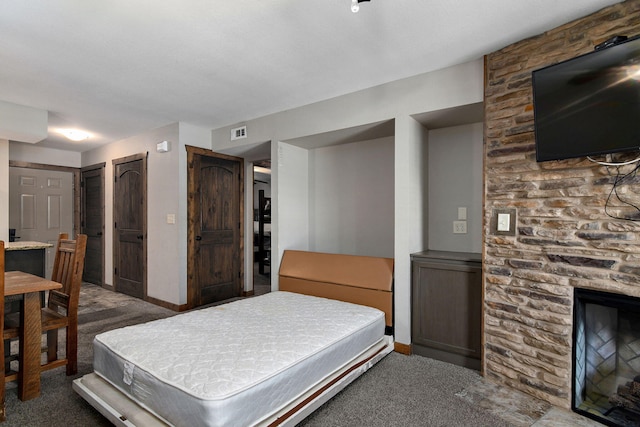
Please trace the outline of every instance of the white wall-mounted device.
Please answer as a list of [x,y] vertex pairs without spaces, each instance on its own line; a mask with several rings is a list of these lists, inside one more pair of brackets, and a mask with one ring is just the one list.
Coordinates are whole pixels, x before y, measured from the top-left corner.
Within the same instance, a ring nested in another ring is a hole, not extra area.
[[247,125],[232,129],[231,130],[231,138],[232,142],[234,140],[247,138]]
[[156,151],[160,153],[168,152],[170,147],[169,146],[169,142],[165,140],[166,141],[163,141],[158,143],[157,142]]

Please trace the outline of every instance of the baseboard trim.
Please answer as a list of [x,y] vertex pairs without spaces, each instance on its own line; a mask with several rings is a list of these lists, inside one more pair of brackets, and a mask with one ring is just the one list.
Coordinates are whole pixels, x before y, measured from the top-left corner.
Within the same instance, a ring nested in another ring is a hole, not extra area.
[[413,347],[413,353],[417,355],[443,361],[467,368],[479,371],[481,370],[481,363],[480,359],[468,356],[461,355],[441,350],[414,344]]
[[411,345],[404,344],[396,342],[394,342],[394,351],[405,355],[410,355],[412,354],[411,349]]
[[147,296],[144,299],[144,300],[155,305],[169,309],[178,312],[186,311],[188,309],[188,305],[186,304],[181,305],[170,303],[166,301],[160,300],[153,297]]

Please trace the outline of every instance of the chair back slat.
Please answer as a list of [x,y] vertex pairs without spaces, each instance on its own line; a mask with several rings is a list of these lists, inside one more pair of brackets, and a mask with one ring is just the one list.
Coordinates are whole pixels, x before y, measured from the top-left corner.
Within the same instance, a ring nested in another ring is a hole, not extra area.
[[49,294],[49,304],[51,305],[55,305],[61,307],[68,307],[69,303],[69,295],[61,292],[57,290],[52,290]]
[[81,234],[77,236],[75,240],[68,239],[67,233],[61,233],[58,241],[51,280],[61,283],[63,287],[59,290],[50,292],[49,294],[48,307],[57,311],[60,308],[64,308],[69,315],[77,312],[77,307],[78,303],[83,271],[87,236]]

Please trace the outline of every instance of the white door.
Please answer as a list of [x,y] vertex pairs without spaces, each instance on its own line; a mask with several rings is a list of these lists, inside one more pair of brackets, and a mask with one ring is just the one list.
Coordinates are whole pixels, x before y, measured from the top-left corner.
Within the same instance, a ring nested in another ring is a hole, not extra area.
[[73,228],[73,173],[68,172],[14,167],[10,167],[9,204],[9,228],[15,228],[20,241],[34,241],[51,243],[55,246],[46,250],[46,270],[45,277],[50,277],[54,258],[54,252],[59,233],[64,232],[72,236]]

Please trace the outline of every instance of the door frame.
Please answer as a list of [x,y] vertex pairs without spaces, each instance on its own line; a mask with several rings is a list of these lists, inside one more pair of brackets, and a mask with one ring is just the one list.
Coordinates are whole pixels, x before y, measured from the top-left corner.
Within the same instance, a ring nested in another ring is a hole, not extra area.
[[[116,165],[142,160],[142,190],[144,194],[142,210],[142,232],[143,236],[142,243],[143,250],[142,259],[142,263],[143,273],[142,277],[143,283],[143,300],[147,300],[147,275],[148,271],[147,250],[147,218],[148,190],[147,186],[148,182],[148,152],[144,152],[112,160],[112,177],[114,185],[112,199],[113,212],[112,225],[112,265],[115,271],[116,266],[120,264],[116,260],[116,256],[120,257],[120,249],[118,231],[115,226],[117,219],[115,216],[116,198],[115,184],[116,174]],[[113,275],[113,291],[119,292],[115,277],[115,272]]]
[[102,233],[101,243],[102,265],[102,269],[100,273],[101,279],[100,286],[107,287],[105,280],[105,263],[106,259],[105,252],[106,251],[105,244],[105,229],[106,225],[105,220],[105,176],[106,162],[96,164],[81,168],[80,173],[80,204],[81,208],[80,215],[80,232],[84,231],[84,216],[86,212],[84,184],[83,177],[84,177],[84,173],[99,170],[100,172],[101,190],[102,194],[101,203],[101,223]]
[[194,275],[196,270],[195,249],[196,235],[192,219],[193,209],[197,195],[195,191],[196,186],[193,168],[194,159],[198,156],[210,157],[239,162],[240,166],[239,170],[240,174],[239,181],[240,190],[239,201],[239,217],[240,223],[238,245],[238,252],[240,257],[239,264],[240,268],[239,275],[239,281],[241,285],[241,292],[244,285],[244,213],[245,209],[244,194],[244,159],[239,157],[217,153],[211,150],[193,146],[186,145],[187,157],[187,308],[189,309],[197,307],[198,295],[198,290],[194,281]]
[[81,169],[70,167],[45,164],[9,160],[9,167],[14,167],[34,169],[68,172],[72,173],[73,189],[72,187],[73,201],[73,211],[72,228],[74,236],[80,233],[80,211],[81,207],[80,198],[80,187]]

